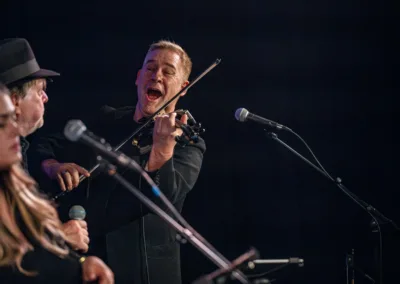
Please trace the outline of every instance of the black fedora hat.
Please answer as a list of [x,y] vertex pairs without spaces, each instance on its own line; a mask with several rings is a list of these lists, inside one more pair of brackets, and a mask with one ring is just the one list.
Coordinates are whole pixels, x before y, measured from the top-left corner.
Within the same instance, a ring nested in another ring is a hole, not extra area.
[[41,69],[37,62],[32,49],[28,41],[22,38],[15,38],[11,39],[0,40],[0,82],[1,82],[8,86],[13,85],[18,82],[41,78],[45,78],[59,76],[60,74],[51,70]]

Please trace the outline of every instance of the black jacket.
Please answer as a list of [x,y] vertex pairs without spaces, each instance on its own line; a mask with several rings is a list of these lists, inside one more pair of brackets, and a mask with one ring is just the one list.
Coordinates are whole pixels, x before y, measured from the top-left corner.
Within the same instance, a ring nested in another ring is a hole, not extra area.
[[[175,240],[176,233],[157,216],[150,212],[129,192],[110,177],[102,173],[93,175],[78,188],[61,199],[59,208],[60,218],[65,222],[68,218],[68,210],[73,205],[80,204],[86,209],[90,240],[91,240],[89,253],[99,256],[106,261],[114,272],[116,279],[116,283],[148,283],[152,284],[165,283],[181,283],[179,244]],[[149,174],[169,200],[181,212],[186,195],[193,187],[199,174],[205,149],[205,142],[200,138],[199,142],[182,147],[178,143],[175,148],[173,158],[166,162],[162,168]],[[101,117],[96,117],[94,122],[87,124],[96,135],[104,138],[113,146],[117,145],[131,134],[139,125],[133,121],[134,108],[128,107],[117,109],[106,107],[102,109]],[[89,169],[97,163],[95,153],[86,146],[75,143],[68,142],[59,135],[40,139],[35,148],[40,161],[53,158],[61,162],[73,162]],[[143,132],[142,136],[137,139],[139,147],[135,146],[129,140],[121,150],[143,166],[147,162],[151,148],[151,128]],[[166,209],[152,193],[150,188],[138,174],[124,169],[119,169],[125,178],[164,209]],[[41,187],[50,192],[58,192],[56,185],[44,182],[41,177]]]

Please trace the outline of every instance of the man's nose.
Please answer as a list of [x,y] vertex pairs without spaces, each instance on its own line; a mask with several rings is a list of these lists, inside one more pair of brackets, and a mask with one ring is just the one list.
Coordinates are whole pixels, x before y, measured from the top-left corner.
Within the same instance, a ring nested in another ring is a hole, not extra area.
[[162,80],[162,74],[163,76],[161,68],[159,68],[153,72],[152,75],[152,80],[157,82],[161,82]]
[[43,103],[47,103],[49,99],[46,93],[46,92],[43,91],[42,98]]

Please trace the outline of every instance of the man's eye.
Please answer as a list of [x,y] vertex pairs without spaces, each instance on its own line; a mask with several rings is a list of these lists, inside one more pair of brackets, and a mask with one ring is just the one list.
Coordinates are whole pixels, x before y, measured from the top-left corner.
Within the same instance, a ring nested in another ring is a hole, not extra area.
[[147,66],[147,70],[152,71],[154,71],[156,68],[153,66]]
[[8,121],[10,118],[5,119],[7,120],[3,119],[1,120],[0,123],[0,128],[5,128],[7,126],[8,122]]

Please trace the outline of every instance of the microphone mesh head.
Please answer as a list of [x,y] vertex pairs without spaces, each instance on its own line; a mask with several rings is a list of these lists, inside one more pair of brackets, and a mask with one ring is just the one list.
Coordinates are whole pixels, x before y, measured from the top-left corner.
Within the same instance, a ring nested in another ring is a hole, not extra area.
[[86,127],[81,120],[69,120],[64,129],[64,134],[67,139],[71,141],[78,141],[81,137],[84,131],[85,132],[86,131]]
[[236,120],[240,121],[241,122],[245,122],[249,113],[247,109],[243,108],[240,108],[236,110],[235,115]]
[[86,216],[86,212],[84,208],[82,206],[78,205],[75,205],[71,207],[69,211],[69,215],[70,219],[75,220],[84,220]]

